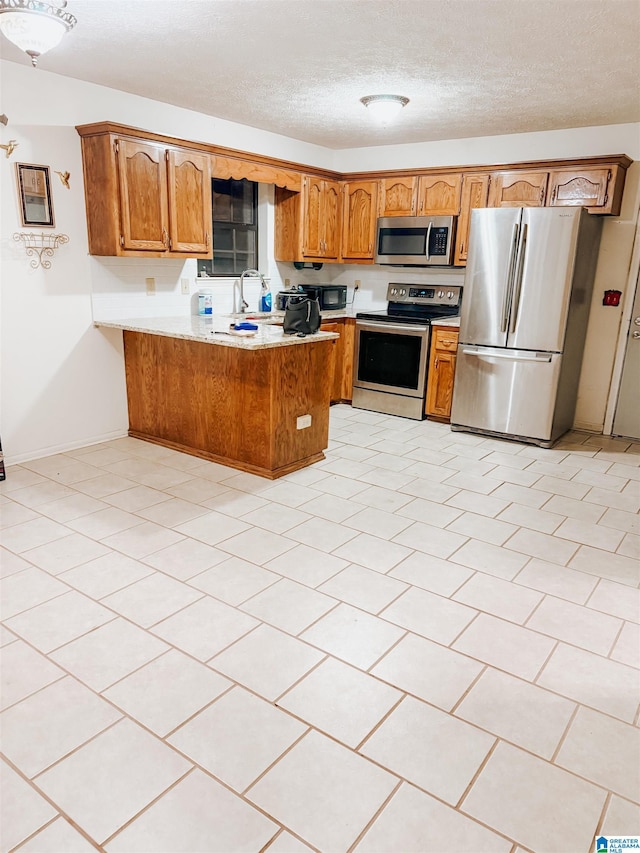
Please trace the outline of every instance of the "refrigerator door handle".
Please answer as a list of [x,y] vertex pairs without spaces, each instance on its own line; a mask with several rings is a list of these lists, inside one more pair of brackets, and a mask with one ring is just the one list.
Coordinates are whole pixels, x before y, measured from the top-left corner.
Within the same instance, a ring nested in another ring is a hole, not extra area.
[[429,261],[430,259],[430,253],[429,249],[430,245],[430,236],[433,222],[429,220],[426,237],[426,260]]
[[464,355],[476,356],[482,358],[494,358],[512,361],[526,361],[540,363],[549,363],[552,359],[552,354],[548,353],[529,353],[514,351],[498,352],[485,348],[475,348],[463,347],[461,351]]
[[522,232],[516,267],[517,270],[515,278],[514,292],[511,311],[511,333],[515,332],[518,319],[518,314],[523,281],[524,266],[528,231],[528,224],[524,224]]
[[502,310],[501,331],[506,332],[508,327],[508,323],[511,304],[512,284],[514,275],[515,263],[517,252],[519,230],[519,226],[516,222],[513,227],[512,241],[505,289]]

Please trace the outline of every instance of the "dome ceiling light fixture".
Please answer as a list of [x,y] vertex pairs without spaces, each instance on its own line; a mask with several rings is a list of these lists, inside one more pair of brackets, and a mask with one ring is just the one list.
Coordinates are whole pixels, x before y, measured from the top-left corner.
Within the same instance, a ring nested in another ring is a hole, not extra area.
[[0,30],[6,38],[30,56],[32,64],[35,68],[39,57],[59,44],[66,32],[70,31],[77,24],[77,19],[71,14],[65,11],[67,0],[14,0],[0,0]]
[[360,101],[372,114],[381,124],[385,125],[391,122],[399,113],[404,106],[409,103],[409,98],[399,95],[381,94],[362,97]]

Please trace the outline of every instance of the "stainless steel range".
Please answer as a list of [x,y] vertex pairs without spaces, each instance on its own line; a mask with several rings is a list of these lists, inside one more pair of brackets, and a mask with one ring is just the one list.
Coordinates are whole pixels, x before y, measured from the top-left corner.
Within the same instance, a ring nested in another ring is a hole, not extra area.
[[386,310],[357,313],[354,364],[353,407],[422,420],[424,416],[431,323],[441,319],[459,315],[462,286],[421,286],[399,283],[389,283],[387,293],[388,304]]

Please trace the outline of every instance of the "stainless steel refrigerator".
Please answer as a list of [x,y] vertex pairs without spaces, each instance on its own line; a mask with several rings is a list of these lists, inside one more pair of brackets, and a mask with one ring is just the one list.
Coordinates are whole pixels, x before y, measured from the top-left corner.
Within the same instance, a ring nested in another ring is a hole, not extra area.
[[512,208],[478,209],[472,213],[468,261],[465,276],[451,418],[451,428],[517,439],[548,447],[572,426],[601,231],[601,219],[580,208]]

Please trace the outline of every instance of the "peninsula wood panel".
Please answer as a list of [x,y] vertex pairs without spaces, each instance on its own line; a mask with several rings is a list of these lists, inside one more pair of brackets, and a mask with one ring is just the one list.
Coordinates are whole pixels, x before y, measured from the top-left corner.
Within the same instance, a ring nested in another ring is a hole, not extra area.
[[[209,344],[164,336],[124,331],[124,341],[130,435],[145,439],[270,478],[275,478],[321,459],[328,442],[330,378],[325,366],[332,356],[332,340],[309,341],[302,344],[253,350]],[[311,427],[297,430],[297,417],[311,414]]]

